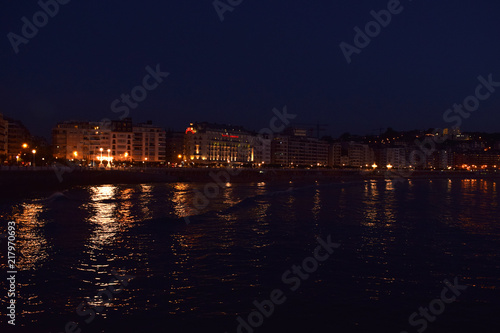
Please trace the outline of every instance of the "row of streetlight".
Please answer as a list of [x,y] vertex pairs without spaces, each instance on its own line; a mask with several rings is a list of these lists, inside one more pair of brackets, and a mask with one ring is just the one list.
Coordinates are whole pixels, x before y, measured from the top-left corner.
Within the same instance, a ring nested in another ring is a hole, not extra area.
[[[104,164],[103,163],[104,158],[103,157],[103,153],[105,149],[101,147],[100,149],[99,147],[100,155],[100,165]],[[108,154],[108,158],[107,160],[109,163],[112,159],[111,154],[110,156],[111,150],[112,149],[107,149]],[[76,159],[78,157],[78,153],[79,152],[75,151],[73,153],[74,158]],[[129,157],[129,153],[127,152],[125,152],[124,155],[125,158],[127,158]],[[145,160],[147,161],[147,157]]]
[[[387,164],[386,166],[389,170],[393,168],[394,167],[390,164]],[[375,162],[372,166],[373,169],[375,170],[378,166]]]

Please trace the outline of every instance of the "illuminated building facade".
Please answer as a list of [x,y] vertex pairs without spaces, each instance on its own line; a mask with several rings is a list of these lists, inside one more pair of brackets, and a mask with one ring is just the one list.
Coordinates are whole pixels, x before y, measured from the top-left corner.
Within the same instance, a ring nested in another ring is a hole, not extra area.
[[107,150],[110,149],[110,133],[109,124],[106,129],[102,124],[96,122],[66,121],[67,122],[58,123],[52,131],[53,157],[57,159],[78,160],[100,160],[101,153],[100,151],[101,147],[105,151],[107,157]]
[[202,123],[193,123],[185,130],[184,160],[202,163],[251,163],[255,162],[255,149],[254,144],[255,138],[253,134],[239,126],[221,125],[204,122]]
[[165,131],[158,127],[153,126],[150,122],[146,124],[133,125],[130,118],[118,121],[113,121],[106,123],[73,121],[59,122],[52,131],[53,155],[56,159],[77,160],[84,160],[90,162],[127,162],[140,161],[161,162],[165,160]]
[[453,154],[453,165],[455,168],[462,169],[473,170],[491,168],[500,168],[500,151],[496,150],[489,150],[491,151],[475,152],[457,152]]

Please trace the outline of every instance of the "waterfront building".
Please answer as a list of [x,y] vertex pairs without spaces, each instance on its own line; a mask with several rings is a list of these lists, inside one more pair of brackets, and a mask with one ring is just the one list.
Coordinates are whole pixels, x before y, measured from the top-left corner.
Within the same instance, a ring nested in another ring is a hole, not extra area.
[[191,123],[185,132],[184,155],[184,161],[204,164],[229,163],[245,164],[255,162],[255,146],[256,142],[255,137],[252,133],[239,126],[223,125],[204,122],[200,123]]
[[177,164],[183,162],[184,150],[184,142],[185,132],[166,131],[166,163]]
[[[155,162],[165,163],[166,159],[166,133],[164,129],[153,125],[151,121],[133,126],[133,146],[132,157],[134,161]],[[121,150],[116,150],[117,155],[124,156],[125,151]],[[122,143],[124,144],[125,139],[122,139]]]
[[255,162],[259,164],[270,164],[272,161],[272,138],[267,134],[261,134],[253,137],[253,141],[255,149]]
[[329,151],[329,165],[336,167],[354,167],[358,168],[363,167],[368,167],[372,165],[374,161],[373,150],[367,144],[363,144],[354,142],[344,142],[340,143],[334,143],[330,146]]
[[500,151],[496,150],[491,150],[487,151],[465,152],[457,152],[453,153],[453,167],[456,168],[461,169],[476,170],[474,169],[500,168]]
[[272,151],[272,164],[276,164],[284,166],[324,166],[328,165],[329,150],[329,146],[328,142],[314,138],[308,136],[306,130],[294,128],[289,128],[282,134],[273,138],[271,147]]
[[389,148],[384,148],[382,151],[382,155],[381,166],[393,165],[391,166],[396,169],[409,167],[409,164],[406,158],[406,149],[401,147],[391,147]]
[[153,126],[151,122],[144,124],[133,125],[130,117],[123,120],[107,122],[69,121],[58,123],[52,132],[53,155],[56,159],[77,160],[84,160],[89,163],[128,162],[146,161],[153,162],[165,162],[165,131],[159,127]]
[[8,117],[4,117],[4,127],[6,125],[6,141],[3,146],[6,147],[7,158],[10,160],[16,160],[16,157],[22,158],[31,152],[29,145],[31,141],[31,136],[29,130],[25,127],[21,121],[17,120]]
[[340,166],[343,164],[342,161],[342,144],[340,143],[334,143],[330,145],[329,152],[329,163],[327,163],[331,166]]

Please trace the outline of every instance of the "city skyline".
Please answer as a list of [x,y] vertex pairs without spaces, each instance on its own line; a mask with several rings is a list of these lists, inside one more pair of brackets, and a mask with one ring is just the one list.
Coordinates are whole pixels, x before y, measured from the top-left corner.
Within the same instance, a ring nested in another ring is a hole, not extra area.
[[361,136],[345,133],[337,138],[315,134],[314,129],[297,126],[289,121],[295,117],[284,108],[281,112],[275,108],[276,117],[269,122],[269,126],[258,131],[251,131],[240,125],[228,125],[204,122],[192,122],[185,130],[178,132],[168,131],[150,121],[143,123],[134,123],[131,117],[116,121],[60,121],[53,127],[50,145],[31,136],[20,121],[0,116],[0,156],[4,164],[14,166],[35,165],[37,151],[39,163],[43,166],[60,163],[77,163],[83,167],[106,166],[110,168],[145,164],[174,167],[192,166],[221,167],[228,165],[244,167],[312,167],[373,169],[382,168],[400,170],[407,169],[470,170],[496,170],[500,165],[500,133],[461,132],[459,128],[431,129],[398,132],[390,128],[376,135]]
[[[451,126],[445,127],[435,127],[415,128],[409,127],[406,129],[395,128],[386,124],[382,127],[375,128],[369,132],[364,133],[358,132],[353,128],[345,128],[336,135],[330,134],[326,128],[331,124],[309,123],[295,123],[291,122],[287,128],[301,128],[307,130],[312,136],[317,137],[317,127],[320,126],[320,138],[327,138],[338,139],[347,134],[357,137],[364,137],[379,136],[388,130],[393,130],[402,133],[418,131],[423,132],[456,128]],[[257,128],[251,128],[245,124],[237,123],[219,123],[206,120],[193,120],[181,125],[177,128],[171,128],[151,119],[147,119],[143,121],[135,121],[135,118],[131,117],[134,124],[147,124],[151,123],[158,127],[162,128],[168,132],[175,132],[179,133],[185,131],[188,126],[194,122],[199,123],[207,123],[225,126],[242,127],[244,130],[258,133],[264,126]],[[98,123],[106,125],[112,121],[119,121],[123,119],[114,119],[104,118],[99,120],[95,119],[67,119],[56,121],[49,129],[48,133],[39,135],[34,133],[26,124],[24,120],[11,116],[6,113],[0,112],[4,117],[19,121],[27,128],[33,137],[39,137],[44,139],[50,143],[52,139],[52,131],[55,125],[70,122],[83,122]],[[463,130],[461,126],[457,128],[463,133],[471,133],[500,134],[500,129],[497,131],[488,131],[480,129],[476,130]]]

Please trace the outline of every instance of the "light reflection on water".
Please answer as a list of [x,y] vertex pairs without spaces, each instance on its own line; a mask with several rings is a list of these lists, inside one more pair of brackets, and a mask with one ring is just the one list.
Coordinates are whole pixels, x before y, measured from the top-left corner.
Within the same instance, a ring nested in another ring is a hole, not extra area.
[[16,250],[18,254],[16,264],[18,270],[35,270],[43,264],[49,257],[51,250],[51,248],[42,230],[47,222],[37,216],[44,210],[43,203],[39,202],[37,203],[28,203],[22,204],[17,213],[14,213],[11,219],[16,222],[17,235],[16,240]]
[[[70,313],[85,296],[91,305],[106,307],[122,313],[134,313],[141,310],[152,310],[167,314],[226,315],[248,310],[257,294],[271,290],[283,271],[310,254],[312,244],[319,235],[331,234],[342,243],[346,256],[344,269],[349,277],[348,291],[353,284],[361,289],[356,294],[359,300],[382,301],[402,292],[402,286],[423,284],[408,272],[418,268],[428,270],[425,279],[441,279],[450,272],[462,274],[467,281],[487,290],[496,290],[500,279],[483,271],[476,273],[471,267],[476,264],[463,259],[475,257],[492,264],[498,257],[498,252],[484,253],[482,247],[500,236],[496,182],[488,180],[411,181],[399,186],[391,181],[366,181],[351,185],[315,186],[303,190],[297,183],[279,187],[264,183],[249,185],[232,184],[220,189],[220,193],[192,224],[188,226],[174,219],[191,214],[196,190],[203,192],[203,184],[110,185],[94,186],[65,193],[70,198],[58,205],[42,200],[21,203],[12,210],[1,214],[18,223],[19,269],[26,272],[26,281],[40,282],[41,272],[60,264],[60,274],[71,275],[79,296],[70,295],[55,302],[67,302],[66,311]],[[124,293],[105,305],[94,295],[110,286],[111,271],[114,267],[139,276]],[[45,303],[53,297],[50,290],[28,291],[28,283],[20,284],[21,300],[31,306],[24,313],[25,318],[43,313]],[[307,290],[313,299],[327,293],[341,293],[328,278],[335,270],[332,265],[331,272],[327,266],[311,279],[315,285],[328,285],[326,290]],[[68,229],[69,242],[60,243],[47,235],[46,228]],[[451,230],[455,234],[488,236],[484,245],[446,235]],[[69,257],[67,263],[52,262],[54,254]],[[459,260],[461,263],[447,264],[447,260]],[[462,257],[463,248],[471,252]],[[455,268],[470,265],[462,271]],[[427,258],[419,257],[421,250]],[[286,191],[291,186],[298,190]]]

